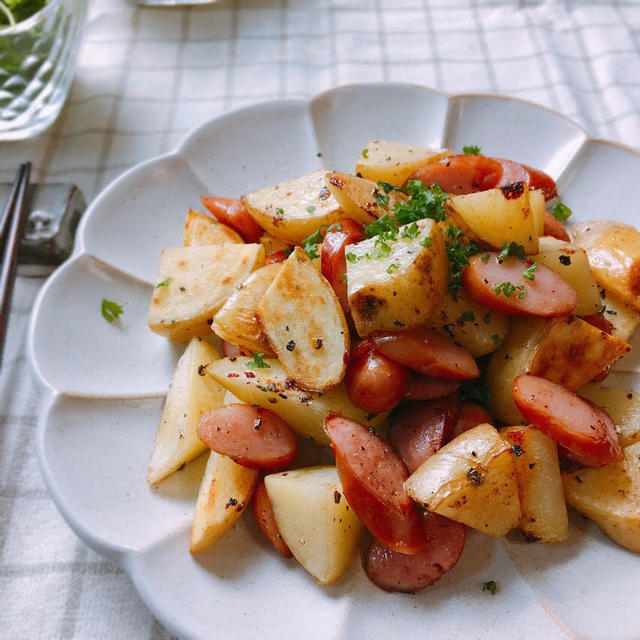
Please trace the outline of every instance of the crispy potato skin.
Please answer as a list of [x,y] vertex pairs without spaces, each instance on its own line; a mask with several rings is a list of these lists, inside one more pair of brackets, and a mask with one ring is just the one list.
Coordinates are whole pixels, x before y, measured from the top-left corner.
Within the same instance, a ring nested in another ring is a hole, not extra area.
[[[417,223],[420,235],[413,239],[401,238],[389,242],[391,253],[386,257],[379,259],[367,259],[365,254],[375,251],[375,239],[370,239],[349,246],[349,253],[356,255],[356,260],[347,262],[348,296],[354,322],[359,335],[365,336],[378,331],[394,331],[425,325],[444,296],[448,275],[448,264],[444,239],[439,227],[432,220],[422,220]],[[431,237],[431,246],[427,248],[419,244],[426,237]]]
[[242,244],[245,242],[238,233],[229,227],[214,220],[210,215],[191,209],[188,214],[185,222],[184,231],[184,246],[200,246],[232,243],[233,244]]
[[213,331],[224,340],[253,352],[261,352],[268,357],[274,357],[267,340],[255,317],[256,310],[265,293],[281,269],[281,263],[267,264],[253,272],[238,288],[215,315],[212,327]]
[[345,375],[350,345],[350,336],[342,308],[332,287],[314,266],[301,248],[297,246],[284,264],[257,306],[255,315],[271,346],[290,378],[303,388],[316,391],[325,391],[339,384]]
[[598,468],[591,468],[562,473],[565,496],[568,503],[596,523],[605,534],[618,544],[632,551],[640,553],[640,442],[625,448],[625,459],[621,462]]
[[603,220],[580,223],[572,228],[575,242],[584,248],[588,256],[593,273],[600,284],[613,292],[624,301],[640,312],[640,232],[631,225]]
[[556,318],[514,318],[507,339],[492,356],[487,372],[487,382],[492,395],[492,413],[501,421],[512,424],[522,422],[522,417],[515,405],[511,392],[515,378],[519,375],[528,374],[545,378],[574,391],[588,382],[610,364],[629,351],[630,346],[598,329],[581,319],[574,316]]
[[163,250],[156,282],[166,284],[155,287],[151,300],[148,321],[151,330],[176,341],[185,341],[195,336],[202,336],[211,334],[210,325],[213,317],[226,300],[254,269],[264,264],[264,248],[257,244],[225,244],[207,246],[171,248]]
[[338,203],[328,190],[324,182],[325,170],[320,169],[294,179],[243,196],[242,200],[248,212],[260,226],[272,236],[288,243],[299,243],[314,232],[322,225],[329,225],[338,221],[343,215]]

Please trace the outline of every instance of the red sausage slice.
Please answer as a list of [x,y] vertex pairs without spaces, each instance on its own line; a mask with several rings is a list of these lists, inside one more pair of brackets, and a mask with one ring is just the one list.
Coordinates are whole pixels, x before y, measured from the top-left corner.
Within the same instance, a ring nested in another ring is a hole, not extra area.
[[378,540],[374,540],[363,557],[363,567],[370,580],[379,587],[387,591],[397,592],[414,593],[438,580],[442,575],[454,567],[463,552],[466,538],[466,527],[437,514],[425,513],[422,517],[426,542],[424,548],[416,554],[410,556],[398,553],[387,547]]
[[288,558],[292,557],[292,553],[280,534],[275,518],[271,502],[268,495],[265,485],[264,480],[261,480],[254,492],[252,500],[252,512],[257,524],[265,536],[279,553]]
[[526,165],[522,165],[530,175],[529,183],[530,189],[537,189],[542,190],[546,200],[550,199],[557,196],[557,186],[554,180],[546,173],[540,170],[532,168]]
[[479,425],[487,423],[493,425],[493,420],[489,414],[485,411],[483,407],[475,403],[467,402],[462,404],[458,413],[456,421],[450,432],[450,439],[453,439],[462,433]]
[[449,397],[436,400],[410,403],[405,404],[393,411],[388,437],[389,442],[393,448],[401,457],[410,473],[414,472],[424,461],[439,450],[447,440],[456,420],[458,409],[458,400],[455,394]]
[[405,397],[409,377],[409,373],[407,369],[371,347],[361,355],[357,355],[362,349],[356,349],[353,354],[346,373],[346,387],[350,398],[355,405],[370,413],[376,413],[393,409]]
[[378,350],[391,359],[411,369],[428,376],[459,380],[475,378],[479,376],[479,370],[472,356],[463,348],[455,344],[451,338],[440,335],[428,329],[420,327],[402,332],[380,332],[370,337]]
[[233,459],[236,463],[250,468],[275,470],[287,468],[294,460],[297,449],[295,434],[286,422],[269,410],[248,404],[232,404],[206,412],[201,418],[197,430],[200,440],[210,449]]
[[501,179],[498,186],[504,186],[516,182],[523,182],[528,183],[530,189],[538,189],[542,191],[547,200],[557,195],[557,189],[555,181],[549,175],[544,172],[519,163],[508,160],[497,158],[492,159],[501,164],[503,170]]
[[563,224],[552,215],[552,214],[545,210],[544,213],[544,222],[543,235],[547,236],[551,236],[563,241],[570,242],[570,237]]
[[419,169],[410,176],[409,180],[417,180],[423,182],[427,187],[431,187],[435,183],[439,184],[444,192],[455,195],[463,195],[496,187],[500,181],[502,173],[502,168],[499,162],[485,156],[465,155],[457,155],[447,157],[436,163],[429,164]]
[[561,386],[545,379],[535,376],[524,375],[516,378],[513,388],[513,395],[516,405],[526,420],[569,451],[573,460],[585,466],[601,466],[624,459],[624,453],[613,421],[605,411]]
[[386,442],[357,422],[337,415],[325,418],[324,429],[330,439],[336,460],[336,464],[345,495],[350,506],[366,527],[382,542],[397,552],[411,554],[416,552],[424,545],[424,536],[419,518],[414,504],[404,491],[403,483],[409,475],[403,463]]
[[258,241],[262,234],[262,230],[248,212],[240,199],[209,196],[210,197],[203,196],[201,200],[203,204],[216,218],[220,222],[232,228],[240,234],[246,242],[253,243]]
[[459,381],[431,377],[419,374],[415,372],[411,372],[407,389],[405,396],[405,400],[429,400],[442,398],[456,391],[460,385]]
[[[569,315],[577,306],[577,293],[561,276],[546,266],[539,264],[534,273],[534,280],[527,279],[522,274],[529,265],[513,255],[503,261],[497,258],[497,254],[490,254],[487,261],[479,254],[470,258],[470,263],[463,271],[462,280],[465,291],[474,299],[495,310],[514,315],[551,316]],[[511,291],[505,290],[505,285],[509,285],[516,289]]]
[[287,252],[284,250],[283,250],[272,253],[265,257],[265,264],[281,263],[285,262],[288,256]]
[[323,239],[321,257],[321,269],[322,273],[332,286],[346,314],[350,314],[347,292],[347,284],[345,280],[346,268],[345,247],[364,239],[366,235],[362,226],[357,221],[350,219],[342,219],[340,223],[327,231]]

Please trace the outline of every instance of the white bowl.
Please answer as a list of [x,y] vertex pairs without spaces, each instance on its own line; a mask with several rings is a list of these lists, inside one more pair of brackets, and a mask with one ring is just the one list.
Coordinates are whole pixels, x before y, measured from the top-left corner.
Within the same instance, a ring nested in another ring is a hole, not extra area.
[[[274,554],[248,516],[211,551],[195,558],[188,553],[188,536],[203,461],[195,461],[156,488],[146,485],[145,472],[162,405],[181,346],[172,344],[147,329],[147,308],[162,247],[180,245],[185,211],[198,206],[200,194],[237,195],[320,167],[350,170],[368,140],[377,138],[460,149],[463,145],[478,144],[486,154],[518,160],[548,172],[557,180],[562,198],[573,210],[576,221],[603,217],[637,224],[639,152],[589,137],[580,127],[560,115],[530,103],[486,94],[449,96],[418,86],[395,84],[344,86],[308,100],[271,101],[235,111],[206,123],[190,133],[176,151],[136,166],[116,180],[93,202],[78,230],[75,253],[42,288],[32,315],[29,337],[29,358],[46,394],[39,422],[38,457],[51,496],[72,528],[85,542],[128,572],[142,597],[157,618],[174,633],[190,638],[382,638],[411,636],[452,637],[555,637],[632,638],[640,628],[637,588],[640,560],[604,537],[596,527],[572,513],[570,540],[558,545],[525,545],[517,534],[500,541],[471,532],[460,564],[433,586],[414,596],[384,594],[366,579],[357,560],[337,584],[320,588],[301,567]],[[617,366],[611,382],[638,389],[640,341],[635,337],[636,351]],[[124,304],[122,322],[110,325],[99,315],[102,297]],[[496,580],[501,588],[495,597],[481,591],[487,580]]]

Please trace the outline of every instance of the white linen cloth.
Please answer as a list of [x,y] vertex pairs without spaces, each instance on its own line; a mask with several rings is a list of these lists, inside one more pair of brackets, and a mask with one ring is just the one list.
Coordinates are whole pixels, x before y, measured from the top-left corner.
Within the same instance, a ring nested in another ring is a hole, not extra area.
[[[407,81],[451,92],[496,92],[524,98],[556,109],[583,125],[590,133],[638,147],[640,143],[640,3],[631,1],[443,0],[226,0],[212,6],[171,10],[140,8],[121,0],[92,0],[77,75],[64,111],[50,131],[28,142],[0,144],[0,181],[11,181],[20,161],[31,159],[36,181],[72,181],[82,188],[88,201],[127,167],[172,148],[194,126],[238,105],[279,97],[307,97],[335,85],[371,81]],[[169,637],[142,604],[126,574],[86,548],[62,520],[44,488],[35,459],[35,429],[39,400],[28,370],[25,352],[26,322],[42,279],[18,278],[0,383],[0,637],[10,639],[79,639],[164,638]]]

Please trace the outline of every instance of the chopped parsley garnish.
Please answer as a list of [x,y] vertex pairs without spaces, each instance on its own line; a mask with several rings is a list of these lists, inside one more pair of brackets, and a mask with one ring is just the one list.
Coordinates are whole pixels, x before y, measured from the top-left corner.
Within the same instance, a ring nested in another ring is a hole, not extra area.
[[368,159],[368,152],[369,154],[368,148],[364,148],[362,152],[362,157],[366,159],[367,157]]
[[500,345],[502,341],[499,335],[494,333],[491,337],[495,345],[498,346]]
[[385,194],[387,194],[391,191],[395,189],[397,189],[391,184],[387,182],[381,181],[377,181],[378,186],[382,188]]
[[315,259],[320,257],[318,251],[317,245],[323,242],[322,226],[312,234],[306,238],[302,242],[304,251],[311,260]]
[[421,219],[428,218],[433,219],[436,223],[445,220],[446,216],[444,205],[447,198],[447,194],[443,192],[438,184],[434,183],[432,187],[428,189],[421,181],[411,180],[407,183],[407,192],[410,197],[407,201],[398,202],[395,207],[395,217],[399,226],[402,226]]
[[276,208],[276,213],[279,217],[280,216],[284,215],[284,209],[279,207],[280,208]]
[[396,263],[391,263],[386,270],[388,274],[392,274],[395,271],[399,269],[400,265]]
[[515,286],[510,282],[504,282],[498,284],[494,286],[494,292],[498,297],[501,293],[507,298],[516,293],[518,299],[524,299],[526,296],[526,291],[524,285]]
[[537,263],[533,262],[528,268],[524,270],[522,274],[524,278],[525,278],[532,281],[535,280],[535,273],[534,273],[537,269]]
[[307,212],[312,213],[314,213],[316,208],[314,205],[310,205],[306,207]]
[[458,292],[462,286],[462,271],[469,263],[469,257],[479,253],[483,250],[475,242],[465,239],[459,228],[451,225],[446,229],[445,234],[449,239],[446,243],[447,254],[449,262],[449,290],[454,300],[457,300],[457,296]]
[[327,229],[327,232],[338,231],[342,231],[342,225],[339,223],[333,223],[335,224],[331,224]]
[[481,255],[481,259],[484,264],[487,264],[491,256],[491,254],[487,252],[485,252]]
[[172,279],[171,277],[167,277],[162,281],[157,284],[155,288],[157,289],[163,287],[168,287]]
[[380,193],[377,189],[373,192],[376,197],[375,202],[376,205],[380,206],[385,207],[388,205],[389,201],[389,196],[382,193]]
[[563,222],[567,220],[572,214],[572,211],[569,207],[562,203],[556,203],[552,208],[551,213],[558,221]]
[[479,146],[475,145],[466,145],[468,146],[463,146],[462,149],[463,153],[469,155],[478,155],[481,153],[481,149]]
[[497,585],[496,581],[492,580],[484,583],[482,587],[482,591],[485,592],[489,593],[493,596],[497,593],[498,589],[498,585]]
[[491,399],[491,394],[487,386],[483,374],[481,377],[464,382],[460,388],[460,400],[463,402],[469,402],[476,403],[482,406],[485,410],[490,411]]
[[348,261],[353,263],[354,262],[357,260],[357,256],[353,253],[350,252],[345,254],[345,257]]
[[426,237],[419,241],[419,244],[425,248],[431,248],[432,244],[432,238],[430,237]]
[[259,368],[271,368],[269,364],[264,361],[264,354],[259,352],[254,354],[253,360],[246,362],[245,366],[252,369]]
[[121,314],[123,314],[123,307],[117,303],[113,301],[109,300],[103,298],[101,304],[101,313],[104,319],[111,323],[118,319]]
[[474,322],[475,320],[475,315],[473,311],[469,310],[464,310],[461,315],[460,318],[462,322]]
[[502,244],[501,250],[497,256],[498,260],[506,260],[510,256],[515,256],[523,260],[525,259],[525,251],[523,246],[515,242],[511,241],[507,241]]
[[419,231],[417,227],[417,223],[413,222],[402,230],[401,237],[406,238],[415,239],[419,235]]

